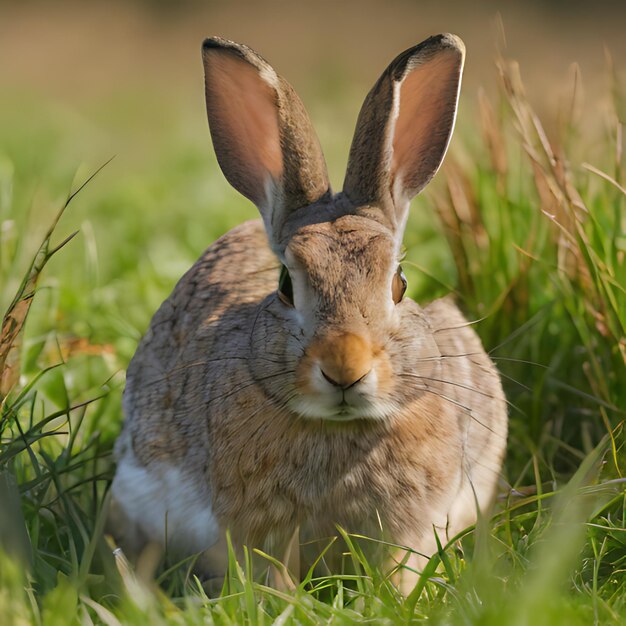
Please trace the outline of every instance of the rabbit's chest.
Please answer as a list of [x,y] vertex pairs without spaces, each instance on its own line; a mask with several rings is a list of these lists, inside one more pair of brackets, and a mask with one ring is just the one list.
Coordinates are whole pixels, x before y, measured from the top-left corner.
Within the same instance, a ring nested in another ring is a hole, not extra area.
[[433,450],[425,450],[421,455],[412,440],[410,452],[403,444],[404,434],[377,430],[339,431],[312,428],[274,430],[274,436],[265,438],[259,433],[236,453],[233,449],[221,455],[215,455],[211,480],[215,512],[226,526],[238,528],[246,535],[261,536],[277,528],[287,528],[297,524],[332,532],[336,523],[358,532],[365,532],[381,518],[392,528],[406,523],[407,517],[416,518],[428,500],[433,498],[445,483],[453,479],[455,468],[433,462]]
[[281,454],[273,454],[269,451],[252,454],[241,459],[236,472],[221,473],[223,479],[214,486],[215,508],[221,518],[230,526],[240,526],[247,533],[257,534],[253,529],[259,528],[260,536],[276,528],[288,527],[315,519],[317,526],[336,523],[353,525],[382,506],[385,499],[384,489],[376,479],[376,474],[363,462],[319,450],[314,447],[297,452],[284,448]]

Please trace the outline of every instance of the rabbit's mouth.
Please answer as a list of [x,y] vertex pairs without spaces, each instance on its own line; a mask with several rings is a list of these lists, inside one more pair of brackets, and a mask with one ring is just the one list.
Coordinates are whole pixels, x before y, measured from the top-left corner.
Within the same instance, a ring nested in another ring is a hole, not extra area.
[[297,413],[306,418],[343,422],[362,419],[369,419],[378,420],[386,418],[395,409],[377,395],[378,383],[377,371],[371,370],[354,384],[346,388],[339,386],[333,381],[329,381],[320,368],[314,368],[309,374],[307,384],[302,386],[290,402],[290,408]]
[[307,419],[319,419],[327,421],[345,422],[364,419],[375,420],[384,419],[390,412],[385,403],[364,401],[352,404],[343,401],[338,403],[324,398],[318,398],[310,396],[300,396],[293,399],[289,405],[292,410]]

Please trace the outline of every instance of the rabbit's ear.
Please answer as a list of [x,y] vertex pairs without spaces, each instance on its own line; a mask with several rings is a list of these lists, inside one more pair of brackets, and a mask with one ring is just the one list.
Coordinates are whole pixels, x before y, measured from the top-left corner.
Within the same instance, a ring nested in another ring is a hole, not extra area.
[[394,229],[401,231],[405,223],[410,199],[422,190],[434,175],[442,162],[453,130],[460,87],[465,50],[463,42],[454,35],[445,34],[432,37],[399,55],[387,68],[367,96],[360,112],[351,149],[343,191],[355,205],[376,204],[385,214],[385,218]]
[[203,44],[206,102],[210,129],[215,151],[221,168],[231,185],[257,205],[262,215],[273,249],[282,255],[283,227],[290,213],[295,210],[313,203],[329,192],[329,182],[324,158],[316,135],[302,103],[289,84],[277,74],[267,62],[248,47],[219,38],[209,38]]

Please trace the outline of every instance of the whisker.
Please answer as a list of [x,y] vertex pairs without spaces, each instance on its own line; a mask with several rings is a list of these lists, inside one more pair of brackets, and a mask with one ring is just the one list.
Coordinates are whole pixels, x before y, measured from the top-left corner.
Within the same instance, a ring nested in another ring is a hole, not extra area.
[[497,469],[480,461],[476,458],[473,458],[466,454],[465,453],[465,458],[470,461],[472,465],[477,465],[495,474],[495,475],[502,476],[502,470],[499,466]]
[[232,389],[224,393],[217,396],[213,396],[205,403],[208,405],[214,402],[228,398],[236,394],[241,392],[250,387],[255,385],[256,381],[252,380],[245,383],[234,389]]
[[[464,405],[455,399],[431,389],[427,386],[415,386],[414,389],[430,393],[442,399],[447,401],[456,406],[463,409],[468,415],[468,416],[478,424],[491,432],[495,436],[502,437],[501,433],[496,432],[489,426],[477,418],[473,413],[472,409]],[[401,376],[405,376],[403,373]]]
[[281,366],[285,366],[291,361],[296,360],[304,354],[304,350],[299,354],[289,355],[286,359],[284,353],[275,352],[270,352],[266,350],[265,353],[271,356],[279,357],[278,360],[269,359],[264,356],[260,356],[256,355],[249,357],[249,360],[259,361],[263,362],[270,363]]
[[502,361],[518,363],[522,364],[526,364],[542,368],[546,370],[550,368],[547,365],[531,361],[522,359],[518,359],[510,357],[505,357],[493,355],[490,354],[489,356],[492,360],[497,361]]
[[546,314],[546,310],[550,304],[542,309],[530,319],[520,326],[499,344],[487,352],[491,354],[509,343],[525,332],[530,328],[541,321],[541,318]]
[[476,367],[486,372],[492,371],[487,363],[481,363],[469,357],[485,355],[481,352],[474,352],[470,353],[448,355],[444,355],[422,358],[417,361],[418,364],[429,362],[442,362],[454,358],[465,358]]
[[620,408],[595,396],[594,396],[572,386],[557,379],[552,379],[552,382],[557,386],[573,394],[594,402],[601,406],[620,414],[626,413],[626,410]]
[[267,380],[273,378],[281,376],[289,376],[295,374],[295,369],[293,370],[283,370],[279,372],[262,377],[256,378],[254,380],[259,382]]
[[484,317],[473,320],[465,321],[465,323],[459,325],[448,327],[440,327],[433,330],[433,334],[440,332],[454,330],[469,327],[477,324],[489,318],[491,316],[489,315],[484,316]]
[[261,314],[263,312],[267,309],[268,305],[267,301],[264,306],[259,306],[253,322],[249,337],[249,343],[251,346],[253,342],[253,338],[256,327],[256,325]]
[[[198,367],[204,365],[217,362],[232,361],[244,361],[259,360],[264,362],[282,366],[286,365],[285,359],[276,360],[268,359],[264,357],[240,356],[230,356],[228,357],[223,357],[199,360],[187,363],[170,368],[167,373],[163,376],[145,383],[144,386],[149,386],[165,382],[178,373],[194,367]],[[284,354],[275,353],[274,356],[284,356]],[[286,370],[284,373],[287,374]]]
[[[491,394],[468,385],[447,380],[413,374],[405,373],[404,376],[445,384],[458,387],[478,394],[494,400],[497,398]],[[518,411],[522,415],[526,415],[522,410],[506,398],[502,399],[512,408]]]
[[[284,353],[278,352],[272,352],[265,349],[265,354],[272,356],[278,357],[280,359],[276,361],[262,357],[254,356],[254,359],[257,359],[273,363],[279,365],[284,365],[286,361]],[[296,358],[300,357],[304,354],[304,350],[300,350],[302,351],[298,354],[294,355],[289,355],[291,359],[295,357]]]
[[507,375],[500,371],[498,371],[498,373],[501,377],[506,379],[516,384],[525,390],[532,393],[532,389],[523,383],[522,383],[511,376]]
[[[571,393],[587,399],[618,413],[625,413],[626,411],[602,399],[582,391],[556,378],[550,378],[553,384]],[[494,361],[500,361],[517,363],[535,366],[546,370],[551,369],[546,365],[528,360],[492,355],[488,357]],[[471,353],[443,355],[418,359],[418,363],[436,361],[443,361],[450,358],[463,358],[482,354],[478,352]],[[531,393],[531,388],[513,377],[498,370],[498,374],[502,377],[516,384]],[[475,365],[481,367],[481,364],[469,359]],[[510,407],[517,408],[509,402]]]
[[284,376],[288,376],[296,372],[287,370],[272,374],[263,377],[252,379],[242,384],[238,387],[216,397],[212,397],[208,400],[207,405],[215,401],[225,399],[261,382],[275,378]]
[[436,356],[420,358],[418,362],[440,361],[451,358],[463,358],[473,356],[480,356],[484,352],[469,352],[471,353],[449,354],[443,354]]
[[[160,378],[154,379],[144,383],[144,387],[161,383],[169,379],[173,375],[177,373],[193,367],[197,367],[205,364],[213,361],[209,360],[202,360],[188,363],[170,368],[166,374]],[[246,357],[229,357],[216,359],[215,361],[243,359]]]
[[[442,354],[438,356],[427,357],[418,359],[418,362],[441,361],[453,358],[467,358],[473,356],[479,356],[485,353],[481,352],[476,352],[453,354]],[[547,365],[527,360],[488,354],[489,358],[493,361],[504,361],[531,365],[545,369],[550,369]],[[480,365],[474,361],[471,362]]]

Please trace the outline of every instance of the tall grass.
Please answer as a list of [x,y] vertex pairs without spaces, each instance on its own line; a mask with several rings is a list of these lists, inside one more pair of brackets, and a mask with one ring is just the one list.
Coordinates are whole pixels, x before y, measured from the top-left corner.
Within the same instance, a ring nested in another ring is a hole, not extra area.
[[[120,553],[114,555],[102,536],[106,491],[112,475],[111,446],[120,425],[121,373],[155,306],[166,294],[174,277],[159,278],[157,250],[147,260],[143,249],[153,241],[140,225],[152,208],[153,197],[143,197],[132,184],[112,196],[91,196],[96,211],[115,211],[114,202],[138,205],[137,213],[124,218],[132,234],[120,239],[115,226],[107,238],[104,222],[83,221],[83,249],[49,230],[20,282],[14,279],[31,237],[12,193],[11,167],[0,168],[0,300],[6,308],[0,338],[0,624],[316,624],[320,623],[563,624],[623,623],[626,618],[626,505],[623,420],[626,406],[626,227],[622,127],[624,112],[619,96],[601,139],[605,157],[597,164],[570,158],[586,147],[577,122],[567,118],[551,140],[526,98],[516,65],[500,61],[501,99],[480,98],[475,119],[462,119],[455,151],[449,155],[437,188],[417,202],[407,231],[407,269],[414,297],[423,302],[453,287],[501,372],[511,406],[509,447],[495,514],[438,550],[408,598],[400,597],[385,573],[371,568],[354,543],[350,551],[356,574],[320,578],[307,577],[294,593],[281,593],[251,579],[249,563],[232,563],[221,597],[209,599],[185,563],[161,573],[158,587],[147,588],[136,580]],[[180,172],[200,177],[205,164],[179,151],[175,168],[168,167],[170,187],[189,182]],[[227,224],[218,214],[230,200],[217,196],[216,209],[204,223],[215,237]],[[188,252],[164,247],[182,271]],[[438,215],[438,228],[422,218],[427,210]],[[161,170],[145,186],[160,188]],[[68,211],[82,203],[80,194]]]

